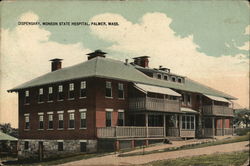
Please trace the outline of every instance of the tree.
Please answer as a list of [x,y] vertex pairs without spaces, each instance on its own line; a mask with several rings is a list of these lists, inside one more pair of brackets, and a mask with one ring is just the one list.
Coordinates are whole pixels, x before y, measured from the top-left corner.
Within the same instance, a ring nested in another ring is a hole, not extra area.
[[0,124],[0,131],[2,131],[2,132],[12,136],[18,138],[18,133],[17,129],[13,128],[12,128],[10,123],[3,123],[5,124]]
[[250,110],[248,109],[237,109],[239,110],[235,110],[234,124],[240,124],[241,122],[246,125],[246,127],[247,129],[250,122]]

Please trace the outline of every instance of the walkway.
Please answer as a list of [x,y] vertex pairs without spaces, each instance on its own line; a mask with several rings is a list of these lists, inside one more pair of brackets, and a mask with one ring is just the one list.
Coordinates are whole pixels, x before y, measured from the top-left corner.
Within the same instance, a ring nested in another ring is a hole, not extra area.
[[177,158],[182,157],[195,156],[207,154],[219,153],[232,152],[237,151],[248,150],[249,147],[245,145],[249,145],[248,141],[243,141],[245,142],[239,142],[230,144],[226,144],[201,148],[195,149],[182,150],[176,151],[159,153],[144,155],[135,156],[123,157],[118,157],[115,155],[111,155],[100,157],[92,158],[84,160],[77,161],[64,164],[62,165],[68,166],[66,165],[73,166],[103,166],[113,166],[122,165],[141,164],[148,163],[153,161],[160,160]]

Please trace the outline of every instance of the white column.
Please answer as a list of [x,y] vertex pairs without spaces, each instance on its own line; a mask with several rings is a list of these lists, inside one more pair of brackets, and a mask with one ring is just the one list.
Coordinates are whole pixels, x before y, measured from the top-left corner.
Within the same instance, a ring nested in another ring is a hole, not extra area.
[[149,137],[148,128],[148,113],[145,114],[145,118],[146,130],[146,137]]
[[214,137],[215,133],[215,128],[214,124],[215,120],[214,122],[214,117],[212,117],[212,134]]
[[166,136],[166,117],[164,113],[163,116],[163,128],[164,132],[163,130],[164,136],[165,138]]

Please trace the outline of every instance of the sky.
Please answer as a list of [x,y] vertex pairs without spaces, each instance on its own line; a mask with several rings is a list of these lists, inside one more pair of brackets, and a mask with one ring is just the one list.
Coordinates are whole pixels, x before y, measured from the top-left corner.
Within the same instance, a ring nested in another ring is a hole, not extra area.
[[[237,98],[236,103],[243,107],[249,107],[249,40],[250,30],[249,5],[247,1],[159,1],[145,1],[2,1],[1,6],[1,46],[0,67],[1,71],[0,88],[0,123],[10,123],[17,128],[18,116],[18,102],[16,93],[7,93],[7,90],[41,75],[50,72],[50,59],[57,58],[63,59],[63,67],[70,66],[87,60],[86,54],[97,49],[107,52],[107,57],[124,61],[128,58],[130,62],[134,56],[150,56],[150,67],[155,68],[161,65],[170,69],[174,73],[186,76],[206,85],[227,93]],[[108,26],[84,25],[80,26],[56,25],[52,26],[38,25],[17,25],[21,22],[71,22],[118,22],[118,26],[112,25]]]

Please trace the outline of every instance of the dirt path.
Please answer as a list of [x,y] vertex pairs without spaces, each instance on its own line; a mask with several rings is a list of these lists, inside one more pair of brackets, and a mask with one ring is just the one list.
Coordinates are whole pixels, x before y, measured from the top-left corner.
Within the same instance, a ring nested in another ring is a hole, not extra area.
[[219,145],[215,146],[211,146],[202,148],[194,149],[182,150],[170,152],[157,153],[153,154],[143,155],[138,156],[122,157],[118,157],[115,155],[111,155],[100,157],[83,160],[67,163],[62,165],[77,166],[89,166],[87,165],[96,166],[104,166],[121,165],[142,164],[158,160],[170,159],[182,157],[195,156],[207,154],[220,153],[238,151],[244,150],[248,150],[249,147],[245,146],[248,145],[248,141],[243,141],[245,142],[240,142],[236,143]]

